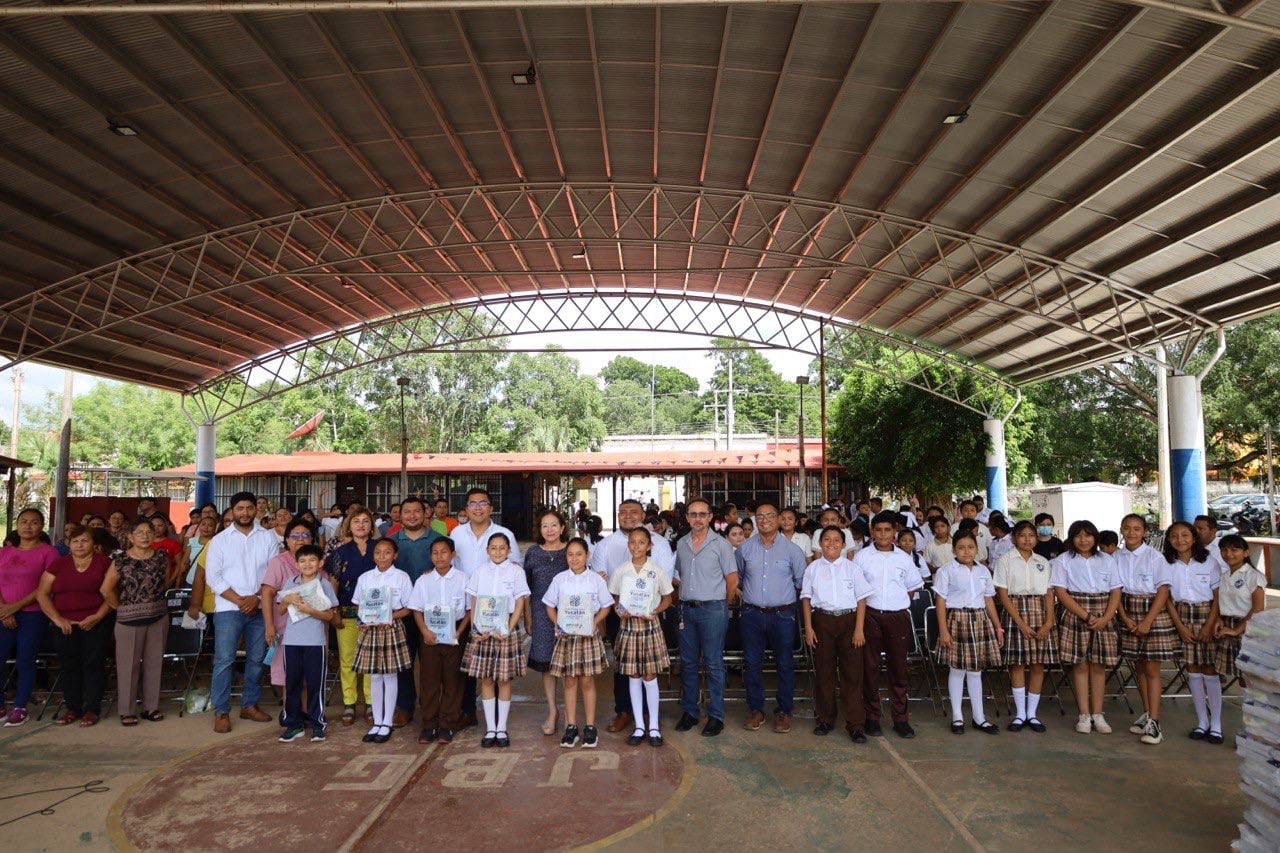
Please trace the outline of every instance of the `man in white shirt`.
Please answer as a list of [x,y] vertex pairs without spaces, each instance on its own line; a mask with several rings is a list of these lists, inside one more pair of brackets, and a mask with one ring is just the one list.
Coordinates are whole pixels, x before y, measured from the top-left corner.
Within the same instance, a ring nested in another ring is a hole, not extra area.
[[207,545],[206,566],[206,582],[215,595],[214,632],[215,649],[211,689],[215,733],[231,732],[230,711],[232,669],[242,636],[246,653],[244,684],[239,718],[260,722],[268,722],[272,718],[259,708],[260,677],[266,645],[259,593],[268,561],[281,551],[275,534],[258,526],[255,496],[249,492],[239,492],[231,498],[232,525],[213,537]]
[[[629,532],[641,526],[644,520],[644,507],[637,499],[625,499],[619,504],[616,514],[618,529],[593,547],[587,567],[609,580],[616,569],[631,560],[627,544]],[[630,729],[633,718],[628,677],[615,672],[614,683],[615,716],[607,728],[611,732],[619,732]],[[662,536],[652,536],[651,541],[651,555],[655,562],[671,576],[673,583],[679,583],[675,572],[675,557],[668,542]],[[611,645],[616,638],[620,623],[616,613],[611,610],[605,621],[606,637]]]

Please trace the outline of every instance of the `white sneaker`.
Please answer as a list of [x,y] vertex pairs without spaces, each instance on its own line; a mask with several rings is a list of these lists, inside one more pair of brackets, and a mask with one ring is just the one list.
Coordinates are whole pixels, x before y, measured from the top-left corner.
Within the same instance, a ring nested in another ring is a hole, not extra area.
[[1112,732],[1112,728],[1106,721],[1104,715],[1100,714],[1095,714],[1091,717],[1094,730],[1103,734],[1108,734]]
[[1145,712],[1132,723],[1128,730],[1134,734],[1143,734],[1147,731],[1150,720],[1149,714]]
[[1087,734],[1091,733],[1092,729],[1092,718],[1086,714],[1081,714],[1078,718],[1075,728],[1078,733]]
[[1153,719],[1149,719],[1147,728],[1140,740],[1143,744],[1155,745],[1160,744],[1163,739],[1163,733],[1158,721]]

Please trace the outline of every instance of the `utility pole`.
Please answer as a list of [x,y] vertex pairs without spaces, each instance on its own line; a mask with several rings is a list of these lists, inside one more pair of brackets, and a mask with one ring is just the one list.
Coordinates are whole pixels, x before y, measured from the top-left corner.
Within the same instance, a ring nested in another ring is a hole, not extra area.
[[408,440],[404,400],[405,387],[409,384],[409,378],[401,376],[397,378],[396,382],[399,388],[401,431],[401,459],[400,482],[400,502],[408,496],[407,471]]
[[[719,426],[719,413],[720,405],[718,401],[718,397],[719,389],[712,389],[713,397],[713,403],[709,406],[713,412],[713,450],[718,450]],[[704,405],[704,409],[708,407]]]
[[780,444],[780,410],[775,407],[775,438],[774,447],[775,453],[778,449]]
[[806,505],[806,484],[804,412],[804,389],[810,380],[807,375],[797,377],[795,381],[799,388],[798,439],[799,473],[799,491],[798,508],[803,512]]
[[651,392],[650,408],[651,420],[651,448],[656,446],[656,364],[651,364],[651,384],[650,388]]
[[1266,452],[1267,496],[1267,512],[1270,531],[1272,536],[1276,536],[1276,529],[1273,494],[1274,490],[1273,471],[1273,443],[1271,426],[1268,422],[1265,429]]
[[64,382],[62,406],[62,420],[60,434],[58,462],[55,479],[55,504],[53,528],[51,532],[56,542],[62,540],[66,517],[67,503],[69,492],[69,471],[70,459],[73,376],[72,371],[64,370]]
[[18,454],[20,412],[20,402],[22,386],[24,378],[24,372],[21,366],[13,369],[12,375],[13,391],[13,412],[11,424],[11,432],[9,456],[16,459]]
[[735,426],[734,393],[733,378],[733,360],[731,351],[728,361],[728,384],[726,414],[726,425],[727,429],[726,442],[726,450],[732,449],[732,445]]

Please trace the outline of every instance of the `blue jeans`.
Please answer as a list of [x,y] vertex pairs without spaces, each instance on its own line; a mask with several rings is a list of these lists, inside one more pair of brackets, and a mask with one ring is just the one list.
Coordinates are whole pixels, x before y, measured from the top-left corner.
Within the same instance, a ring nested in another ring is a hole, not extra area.
[[[14,707],[26,708],[33,691],[36,669],[36,657],[47,622],[45,615],[39,611],[21,611],[13,615],[16,619],[16,629],[9,629],[0,624],[0,668],[13,656],[16,661],[16,695],[14,701]],[[7,680],[0,688],[0,698],[8,687]]]
[[242,635],[246,652],[245,672],[241,708],[258,704],[261,691],[260,679],[266,648],[263,619],[260,611],[246,615],[238,611],[214,612],[213,617],[215,626],[214,639],[214,660],[211,689],[211,700],[216,714],[228,714],[230,710],[232,670]]
[[724,694],[725,686],[724,645],[728,622],[728,608],[726,602],[720,601],[696,607],[682,606],[682,622],[679,632],[682,689],[681,706],[684,713],[696,718],[700,717],[698,698],[699,676],[699,657],[706,666],[709,696],[707,710],[708,716],[724,722]]
[[777,665],[777,710],[788,715],[792,714],[795,677],[793,652],[796,635],[796,621],[794,609],[784,613],[766,613],[744,604],[741,619],[741,629],[745,661],[744,676],[749,709],[764,713],[765,695],[762,671],[764,653],[766,645],[774,654]]

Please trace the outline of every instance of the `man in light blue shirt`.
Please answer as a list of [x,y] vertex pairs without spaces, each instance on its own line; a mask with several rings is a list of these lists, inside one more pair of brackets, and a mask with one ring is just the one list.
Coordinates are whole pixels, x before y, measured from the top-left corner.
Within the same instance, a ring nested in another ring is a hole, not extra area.
[[759,729],[765,719],[764,710],[763,658],[766,646],[772,650],[777,664],[777,708],[774,715],[773,728],[776,733],[790,732],[795,678],[793,652],[797,635],[795,602],[803,581],[807,558],[800,548],[779,534],[779,511],[768,502],[759,505],[756,512],[757,534],[739,545],[736,558],[743,600],[741,628],[745,659],[744,674],[749,710],[744,727],[753,731]]

